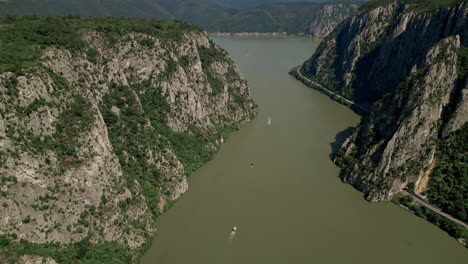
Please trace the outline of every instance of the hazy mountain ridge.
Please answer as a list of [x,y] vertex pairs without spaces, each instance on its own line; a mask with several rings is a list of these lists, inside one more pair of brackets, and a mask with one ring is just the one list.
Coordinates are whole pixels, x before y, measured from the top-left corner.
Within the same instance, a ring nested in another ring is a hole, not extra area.
[[296,34],[301,33],[305,33],[317,37],[324,37],[339,23],[344,19],[356,12],[359,4],[357,1],[334,1],[336,2],[316,3],[284,3],[263,5],[238,12],[231,16],[221,18],[213,23],[205,27],[210,31],[227,32],[284,32]]
[[260,5],[264,5],[282,3],[300,2],[303,3],[314,3],[325,2],[328,0],[304,0],[300,1],[296,0],[212,0],[227,6],[235,8],[251,8],[256,7]]
[[98,17],[113,16],[170,19],[180,19],[201,26],[206,30],[212,32],[220,31],[227,32],[272,32],[309,33],[315,36],[323,37],[332,30],[334,26],[350,15],[354,14],[360,1],[343,0],[323,3],[279,3],[267,4],[245,9],[232,8],[214,1],[206,0],[104,0],[100,1],[86,0],[81,1],[71,0],[65,2],[60,0],[11,0],[0,4],[0,16],[15,15],[70,15]]

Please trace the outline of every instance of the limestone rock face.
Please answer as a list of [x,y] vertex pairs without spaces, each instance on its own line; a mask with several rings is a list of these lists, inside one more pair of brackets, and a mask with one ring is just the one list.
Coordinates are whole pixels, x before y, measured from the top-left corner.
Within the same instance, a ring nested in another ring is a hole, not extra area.
[[466,3],[422,13],[411,11],[411,6],[395,2],[352,17],[335,29],[321,44],[314,55],[302,65],[301,70],[302,74],[358,103],[370,104],[379,99],[395,87],[415,69],[423,67],[424,60],[428,51],[442,39],[451,36],[459,35],[462,42],[461,46],[466,46],[467,38],[466,26],[467,8]]
[[349,4],[344,5],[343,3],[331,3],[322,6],[318,11],[314,19],[310,24],[306,34],[316,37],[324,38],[342,21],[350,16],[355,14],[358,8],[357,4]]
[[349,19],[337,28],[322,42],[317,51],[300,69],[301,73],[316,82],[357,103],[372,105],[371,113],[365,117],[335,156],[334,160],[342,169],[341,178],[365,193],[368,200],[373,201],[389,200],[409,184],[414,183],[416,192],[420,193],[428,188],[432,171],[437,161],[437,142],[446,138],[449,134],[462,128],[468,121],[467,77],[459,65],[463,57],[461,50],[466,49],[468,42],[466,25],[468,12],[467,3],[462,1],[458,4],[427,11],[420,11],[410,4],[396,1],[361,13]]
[[[226,52],[214,44],[202,30],[189,30],[178,38],[162,38],[137,32],[127,33],[116,38],[94,30],[83,30],[80,35],[92,52],[78,52],[49,46],[43,53],[41,65],[28,69],[23,75],[6,72],[0,73],[0,207],[0,234],[17,234],[17,238],[40,244],[57,242],[64,245],[88,238],[92,243],[115,241],[136,252],[155,231],[155,218],[166,209],[168,202],[176,199],[188,190],[186,176],[211,158],[228,133],[254,117],[256,109],[245,80]],[[22,257],[22,263],[56,263],[52,260]]]
[[[457,59],[454,51],[460,44],[458,36],[445,39],[430,50],[424,63],[425,67],[408,76],[407,81],[389,93],[381,100],[374,104],[371,114],[365,118],[348,143],[343,146],[342,159],[353,159],[350,163],[343,164],[343,179],[368,194],[368,199],[372,201],[389,200],[411,182],[419,182],[433,164],[436,151],[436,142],[444,129],[450,129],[448,125],[443,127],[444,117],[450,104],[458,97],[457,84],[458,77],[456,67],[452,62]],[[459,107],[454,110],[455,117],[451,120],[458,120],[457,116],[465,116],[468,112]],[[458,124],[458,121],[452,121],[451,124]],[[458,105],[467,103],[462,101]]]

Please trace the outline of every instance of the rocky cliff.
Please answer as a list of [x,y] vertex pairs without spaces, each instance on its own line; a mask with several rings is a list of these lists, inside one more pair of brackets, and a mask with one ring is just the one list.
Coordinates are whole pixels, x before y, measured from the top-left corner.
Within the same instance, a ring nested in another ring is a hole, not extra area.
[[334,3],[330,2],[322,5],[313,19],[310,23],[306,33],[308,35],[315,37],[323,38],[333,31],[334,28],[341,22],[350,16],[355,14],[358,9],[358,3],[356,2],[343,3],[339,2]]
[[261,5],[253,8],[239,10],[231,14],[214,19],[211,23],[204,24],[204,27],[211,32],[226,32],[230,33],[249,32],[265,33],[280,32],[285,32],[291,34],[305,34],[317,37],[324,37],[333,30],[334,27],[344,19],[356,13],[358,6],[360,2],[354,0],[350,1],[339,0],[322,3],[308,3],[304,2],[290,3],[278,3]]
[[[317,51],[300,69],[303,75],[359,104],[372,104],[372,110],[363,120],[335,157],[335,161],[342,169],[342,179],[364,192],[369,201],[389,200],[405,187],[410,187],[423,196],[428,194],[437,183],[433,171],[444,157],[442,146],[453,138],[466,135],[468,115],[467,84],[467,2],[463,1],[404,0],[400,1],[371,1],[362,7],[360,13],[340,24],[321,44]],[[458,197],[462,208],[466,209],[463,200],[466,195],[466,171],[463,175],[464,163],[459,160],[449,165],[457,169],[457,173],[443,174],[448,196]],[[430,200],[437,203],[435,196],[429,196]],[[465,146],[452,146],[452,149],[463,148]],[[443,208],[453,214],[453,209]]]
[[211,158],[230,131],[234,130],[254,116],[256,109],[245,80],[226,52],[213,43],[202,30],[180,22],[115,19],[37,18],[8,18],[1,21],[0,42],[4,47],[0,50],[0,205],[0,259],[12,263],[22,255],[39,255],[21,257],[21,261],[28,263],[41,260],[62,262],[68,258],[92,261],[99,254],[100,263],[132,262],[155,231],[155,218],[188,189],[186,176]]

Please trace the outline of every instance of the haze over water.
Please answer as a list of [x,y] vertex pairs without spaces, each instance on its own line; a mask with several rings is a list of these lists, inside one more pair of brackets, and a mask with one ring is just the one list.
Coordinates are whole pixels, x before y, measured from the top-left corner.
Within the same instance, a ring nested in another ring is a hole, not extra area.
[[[260,110],[258,117],[230,136],[214,159],[189,177],[190,190],[166,213],[158,218],[158,232],[151,248],[142,259],[142,264],[220,264],[224,263],[261,264],[306,263],[329,264],[445,263],[449,264],[468,263],[468,251],[437,227],[390,203],[369,203],[364,200],[362,194],[338,179],[339,170],[329,158],[336,135],[358,124],[360,118],[350,110],[316,91],[306,87],[288,75],[288,71],[312,55],[320,40],[301,38],[219,37],[214,40],[228,51],[241,70],[248,82]],[[230,229],[236,225],[238,230],[233,237]],[[272,125],[267,125],[267,116],[272,118]],[[256,165],[250,169],[251,161]]]

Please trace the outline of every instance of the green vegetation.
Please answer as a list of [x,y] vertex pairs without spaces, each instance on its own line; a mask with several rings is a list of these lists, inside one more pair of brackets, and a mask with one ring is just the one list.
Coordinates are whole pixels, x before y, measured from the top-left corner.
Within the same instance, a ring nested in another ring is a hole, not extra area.
[[[380,49],[387,36],[388,32],[394,28],[393,24],[396,20],[399,12],[397,8],[393,13],[384,16],[380,16],[375,21],[386,26],[378,28],[378,34],[374,36],[373,42],[358,32],[352,33],[361,35],[359,45],[356,45],[359,51],[357,57],[353,59],[356,63],[353,69],[349,68],[350,67],[347,63],[351,58],[346,58],[353,55],[344,53],[350,46],[354,47],[353,41],[359,39],[348,34],[357,28],[352,28],[349,19],[342,22],[323,40],[312,57],[305,62],[301,68],[301,73],[311,80],[325,87],[338,93],[346,98],[354,101],[358,103],[372,103],[382,97],[382,91],[389,91],[394,88],[389,86],[394,80],[389,80],[380,84],[384,87],[380,89],[375,89],[376,79],[368,75],[370,69],[380,69],[375,60],[381,53]],[[378,0],[372,1],[372,0],[362,4],[360,8],[361,14],[369,11],[374,8],[396,2],[407,2],[410,10],[426,11],[462,2],[458,0],[437,1],[427,0]],[[466,76],[468,61],[468,52],[465,47],[457,48],[458,59],[457,64],[458,73],[460,77]],[[385,80],[387,74],[380,73]],[[458,34],[463,35],[461,31],[452,34]],[[432,101],[439,99],[436,95]],[[426,36],[429,40],[432,36]],[[429,46],[424,48],[429,50]],[[399,76],[400,79],[405,76]]]
[[[123,177],[112,178],[111,186],[105,186],[100,205],[90,206],[75,222],[62,228],[72,233],[87,233],[89,238],[77,243],[67,244],[35,244],[19,239],[13,235],[0,235],[0,262],[14,263],[21,255],[34,255],[54,258],[59,263],[131,263],[139,253],[126,247],[126,241],[89,244],[103,238],[102,217],[108,210],[115,210],[123,216],[111,223],[128,235],[134,227],[146,240],[153,235],[146,229],[152,222],[145,217],[141,222],[129,219],[128,209],[137,204],[146,203],[154,216],[152,220],[161,213],[159,207],[161,193],[170,198],[173,182],[185,180],[159,171],[158,167],[171,168],[180,167],[178,161],[182,163],[185,174],[188,175],[212,158],[216,150],[215,141],[221,137],[227,138],[232,120],[217,113],[212,117],[214,128],[201,129],[192,124],[183,132],[175,132],[168,126],[168,116],[178,119],[180,105],[175,104],[173,113],[159,86],[160,82],[172,78],[179,65],[188,70],[196,58],[196,53],[169,59],[165,57],[165,70],[158,76],[152,75],[151,79],[143,81],[136,79],[133,67],[128,67],[127,75],[128,85],[112,83],[105,76],[109,71],[108,56],[100,53],[82,38],[83,34],[92,31],[104,34],[102,48],[112,51],[131,38],[128,33],[143,33],[152,37],[136,36],[133,40],[145,48],[154,46],[154,36],[170,54],[180,38],[187,32],[200,32],[200,28],[178,21],[166,21],[116,18],[39,17],[0,17],[0,73],[12,71],[11,77],[2,79],[5,108],[0,114],[14,116],[21,121],[52,115],[55,122],[36,129],[27,127],[24,122],[11,122],[5,126],[5,134],[14,143],[11,149],[0,150],[0,164],[7,156],[16,157],[15,166],[19,164],[20,156],[23,152],[39,159],[39,171],[48,179],[56,176],[55,185],[46,186],[47,191],[29,203],[13,200],[18,206],[29,206],[44,216],[47,225],[37,227],[39,231],[48,235],[62,223],[47,222],[53,221],[51,215],[68,213],[69,208],[82,203],[80,199],[62,198],[69,192],[85,193],[85,188],[70,188],[70,184],[61,182],[60,177],[66,171],[79,165],[98,154],[88,150],[93,139],[90,134],[100,117],[95,105],[96,101],[108,130],[108,136],[123,172]],[[213,89],[212,96],[222,92],[225,83],[213,70],[211,64],[217,62],[231,62],[226,53],[212,42],[209,47],[198,47],[204,72]],[[51,58],[42,58],[44,50],[52,48],[70,51],[73,60],[78,57],[80,62],[72,62],[77,78],[69,78],[66,72],[56,72],[44,65],[43,61],[51,62]],[[19,100],[19,75],[26,75],[26,83],[45,81],[47,87],[33,96],[39,96],[27,105]],[[229,102],[231,108],[242,107],[245,99],[237,87],[229,87],[234,103]],[[27,182],[18,182],[16,177],[0,177],[0,187],[20,186],[25,187]],[[133,192],[132,198],[120,200],[115,208],[110,202],[125,188]],[[38,215],[23,215],[18,223],[36,228]],[[226,77],[229,82],[239,78],[232,65],[228,65]],[[56,201],[66,202],[67,208],[57,208]],[[0,195],[8,198],[12,197],[12,192],[2,191]],[[176,100],[186,96],[186,92],[176,93]],[[81,62],[83,56],[96,65]],[[170,207],[174,201],[167,201],[163,210]],[[101,86],[108,86],[109,92],[105,89],[97,91]],[[3,207],[9,207],[10,203],[3,202]]]
[[80,35],[82,31],[90,30],[100,32],[106,34],[111,37],[118,37],[131,32],[144,33],[161,39],[165,39],[169,38],[175,40],[180,39],[185,31],[192,30],[201,31],[199,28],[177,20],[173,21],[134,19],[112,18],[89,18],[83,19],[75,17],[6,17],[0,19],[0,73],[7,71],[11,71],[18,74],[23,74],[24,69],[38,65],[41,60],[42,51],[47,47],[52,47],[68,49],[73,52],[80,51],[86,51],[88,55],[92,58],[97,55],[95,51],[89,49],[88,45],[82,40]]
[[[80,135],[88,131],[94,122],[94,113],[88,101],[79,95],[74,97],[72,102],[64,108],[62,113],[58,117],[54,125],[56,130],[54,134],[45,136],[43,137],[35,136],[29,132],[27,133],[22,133],[20,140],[22,144],[29,144],[35,152],[40,153],[44,152],[46,150],[51,150],[55,152],[63,169],[80,164],[82,162],[78,156],[78,151],[81,146],[79,139]],[[46,104],[41,100],[36,100],[28,106],[25,111],[27,115],[37,107]]]
[[448,7],[450,7],[459,4],[463,2],[466,2],[466,0],[406,0],[409,1],[411,5],[412,4],[409,9],[410,11],[421,12],[429,12],[439,8]]
[[401,197],[399,201],[400,203],[401,204],[406,206],[410,206],[410,205],[413,201],[413,197],[408,195],[404,195],[406,196]]
[[[140,109],[136,95],[131,87],[112,84],[108,94],[104,97],[100,110],[108,129],[109,139],[119,160],[130,190],[135,191],[134,182],[136,180],[140,183],[148,205],[155,217],[160,213],[158,207],[159,200],[158,196],[159,176],[159,172],[155,167],[148,165],[147,151],[161,144],[159,140],[157,131],[152,127],[147,127],[145,115]],[[159,120],[164,120],[162,115],[167,109],[166,105],[160,104],[155,106],[157,110],[161,112]],[[119,110],[118,115],[111,110],[114,105]]]
[[86,264],[126,264],[132,262],[132,255],[128,249],[116,242],[110,242],[94,244],[91,244],[87,238],[79,242],[68,245],[61,245],[57,243],[40,244],[36,244],[23,240],[17,241],[16,235],[4,235],[6,234],[0,236],[0,254],[4,259],[5,263],[15,263],[23,255],[31,255],[45,257],[49,257],[53,259],[58,263],[65,264],[79,263]]
[[[299,1],[302,3],[270,3],[258,6],[251,4],[249,9],[236,9],[214,1],[188,0],[129,1],[125,0],[109,0],[105,1],[83,0],[69,0],[65,1],[59,0],[15,0],[4,2],[0,1],[0,16],[19,15],[60,16],[68,15],[90,17],[138,17],[142,18],[179,19],[201,26],[207,31],[244,32],[277,32],[302,33],[306,31],[312,21],[321,17],[319,10],[325,3],[312,3],[305,1]],[[340,7],[340,14],[349,14],[355,10],[349,10],[350,4],[360,4],[359,0],[334,0],[344,5]]]
[[297,72],[297,67],[296,67],[291,70],[290,70],[289,74],[293,76],[300,81],[302,81],[305,85],[309,87],[317,90],[323,93],[329,97],[331,99],[341,104],[345,105],[349,107],[352,107],[352,103],[351,105],[348,101],[346,101],[342,98],[319,86],[315,85],[307,80],[306,80],[300,76]]
[[66,167],[66,166],[79,163],[77,151],[80,145],[79,140],[79,135],[84,132],[89,130],[94,121],[94,114],[90,104],[87,100],[80,96],[76,96],[73,103],[69,107],[69,108],[62,112],[57,121],[56,126],[56,132],[53,137],[56,141],[53,141],[49,138],[44,142],[56,150],[58,156],[62,161],[62,165]]
[[365,13],[370,11],[378,7],[385,6],[400,0],[369,0],[361,5],[359,8],[359,10],[361,13]]
[[[305,61],[300,70],[303,75],[311,80],[318,83],[327,88],[340,94],[348,99],[353,99],[352,95],[353,95],[352,91],[342,91],[343,83],[337,76],[336,69],[338,58],[342,50],[336,45],[340,41],[335,41],[339,36],[341,31],[346,28],[349,24],[350,19],[348,18],[337,25],[334,29],[320,44],[312,57]],[[320,74],[317,74],[317,65],[320,65]]]
[[[259,6],[248,9],[238,11],[229,16],[222,17],[204,27],[209,31],[232,32],[285,32],[294,34],[307,32],[310,26],[314,21],[321,20],[325,21],[330,18],[323,16],[321,10],[324,5],[330,3],[307,3],[302,1],[297,3],[277,3]],[[337,5],[335,7],[338,11],[339,15],[344,16],[348,16],[352,14],[356,11],[351,5],[361,4],[357,1],[340,1],[341,6]]]
[[457,131],[448,138],[439,140],[437,147],[437,164],[432,172],[431,179],[427,193],[430,201],[447,213],[463,221],[468,222],[468,155],[468,124],[465,124],[464,127]]
[[100,1],[90,0],[69,0],[65,1],[61,0],[8,0],[10,1],[0,0],[0,16],[15,15],[42,15],[53,16],[74,15],[94,17],[103,17],[107,16],[122,17],[131,17],[154,18],[168,19],[172,17],[164,10],[152,1],[151,2],[141,1],[113,0]]
[[360,6],[360,12],[363,13],[367,12],[378,7],[385,6],[395,2],[409,4],[409,11],[420,12],[427,12],[432,11],[439,8],[452,6],[467,1],[465,0],[371,0],[366,2]]
[[460,79],[463,79],[467,77],[468,73],[468,47],[461,47],[457,49],[457,72]]
[[[215,0],[215,1],[221,2],[226,5],[229,6],[237,8],[250,8],[262,5],[266,5],[276,3],[278,3],[299,2],[298,0]],[[316,0],[301,0],[300,2],[314,2],[319,2]]]
[[[155,166],[148,163],[148,152],[151,151],[155,156],[159,152],[164,152],[168,149],[173,151],[177,158],[183,165],[186,176],[190,174],[213,157],[215,151],[206,148],[207,144],[231,128],[221,127],[212,134],[202,134],[195,129],[185,133],[174,132],[167,124],[167,118],[170,108],[159,87],[154,87],[152,79],[141,83],[125,86],[115,84],[111,85],[109,93],[104,97],[100,109],[109,132],[109,138],[116,153],[127,180],[127,187],[135,192],[134,181],[137,180],[143,188],[143,193],[146,198],[146,202],[155,216],[161,213],[157,206],[159,202],[158,195],[162,180],[159,172]],[[118,108],[118,113],[113,112],[112,107]],[[151,127],[145,122],[149,118]],[[169,160],[170,164],[175,160]]]
[[412,203],[413,200],[411,196],[405,196],[401,197],[397,197],[393,200],[396,204],[400,204],[404,206],[413,212],[418,216],[425,219],[430,222],[434,224],[440,228],[445,231],[450,235],[455,238],[460,238],[464,239],[468,242],[468,230],[461,226],[453,222],[425,207],[417,205]]
[[210,39],[210,47],[199,46],[198,51],[202,65],[203,70],[207,77],[207,79],[211,86],[213,95],[216,95],[222,92],[224,88],[224,85],[222,81],[211,73],[210,65],[215,61],[219,61],[221,62],[225,60],[228,56],[223,50],[216,48],[214,43]]

